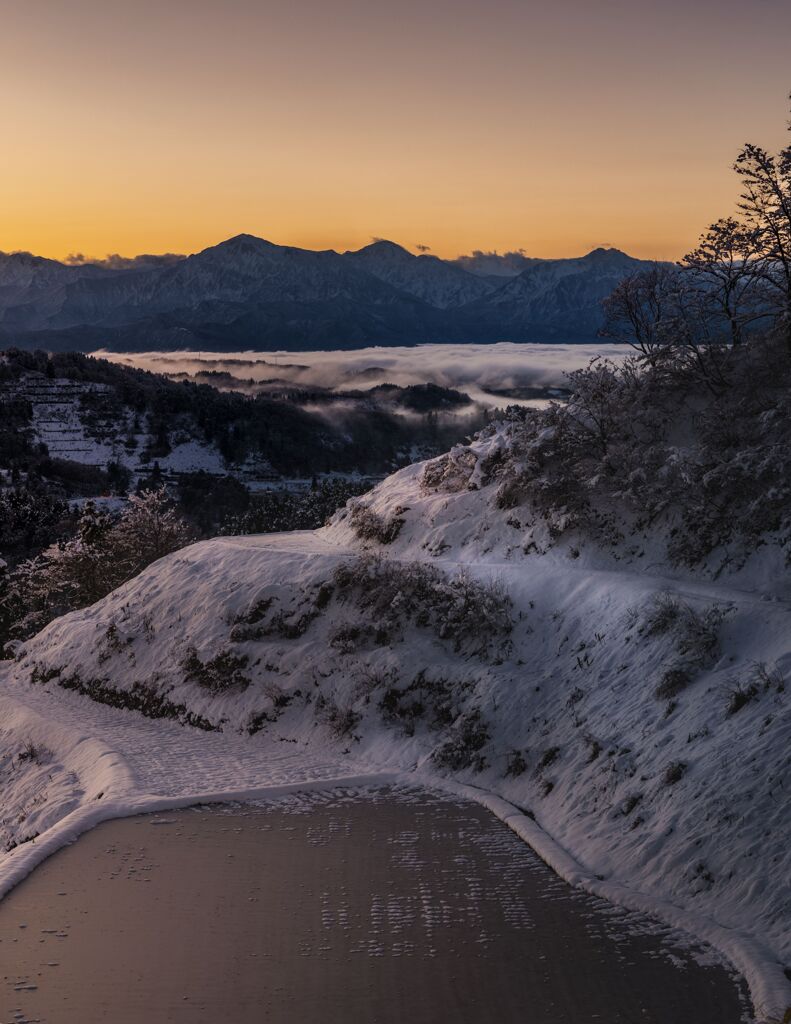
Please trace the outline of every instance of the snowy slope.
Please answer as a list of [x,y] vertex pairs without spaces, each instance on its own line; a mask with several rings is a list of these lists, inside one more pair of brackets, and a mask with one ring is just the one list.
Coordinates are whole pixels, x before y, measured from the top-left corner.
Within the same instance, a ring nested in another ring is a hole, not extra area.
[[[651,553],[623,562],[593,548],[539,544],[542,528],[497,509],[480,471],[480,458],[505,441],[496,433],[447,459],[409,468],[383,482],[356,512],[350,507],[319,533],[220,539],[192,546],[166,558],[96,605],[56,621],[29,643],[7,672],[6,693],[57,718],[59,691],[69,708],[93,698],[216,731],[254,751],[332,751],[359,771],[419,771],[423,777],[460,780],[501,796],[526,812],[523,830],[552,838],[579,866],[564,873],[579,882],[654,902],[666,917],[682,912],[748,972],[760,1013],[786,1009],[781,966],[791,961],[791,822],[788,798],[791,727],[787,682],[791,671],[791,609],[787,584],[766,554],[731,579],[674,574]],[[164,743],[176,725],[112,711],[149,728],[152,748]],[[682,654],[691,676],[677,693],[666,690]],[[210,768],[197,758],[190,766],[193,787]],[[215,732],[185,732],[214,745],[220,742]],[[501,625],[510,601],[510,632]],[[360,562],[367,551],[385,558]]]

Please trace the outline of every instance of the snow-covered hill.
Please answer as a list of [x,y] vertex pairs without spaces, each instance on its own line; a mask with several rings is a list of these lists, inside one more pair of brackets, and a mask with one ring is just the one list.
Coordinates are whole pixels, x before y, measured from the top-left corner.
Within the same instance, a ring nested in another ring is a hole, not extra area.
[[791,962],[791,821],[788,794],[791,736],[787,683],[791,670],[791,604],[784,580],[744,566],[738,577],[709,580],[638,557],[619,560],[594,545],[578,550],[572,537],[536,551],[537,526],[496,505],[497,482],[486,481],[481,469],[508,440],[498,431],[442,460],[406,468],[316,533],[214,540],[185,549],[157,563],[95,606],[55,621],[28,644],[8,672],[18,699],[64,690],[143,715],[249,737],[251,748],[331,750],[369,768],[459,779],[498,794],[517,806],[577,860],[583,876],[664,902],[664,913],[688,912],[704,935],[717,921],[720,946],[744,950],[764,966],[764,982],[751,978],[754,992],[782,994],[782,964]]
[[30,409],[31,444],[42,446],[50,458],[103,469],[111,463],[126,467],[136,475],[150,473],[154,460],[164,474],[204,471],[220,475],[232,469],[241,475],[262,477],[277,476],[264,457],[235,467],[226,465],[217,445],[203,437],[193,417],[184,416],[173,434],[173,443],[155,459],[150,453],[156,440],[149,417],[119,398],[115,388],[105,384],[66,378],[50,378],[37,371],[30,371],[10,381],[0,383],[0,401],[25,403]]

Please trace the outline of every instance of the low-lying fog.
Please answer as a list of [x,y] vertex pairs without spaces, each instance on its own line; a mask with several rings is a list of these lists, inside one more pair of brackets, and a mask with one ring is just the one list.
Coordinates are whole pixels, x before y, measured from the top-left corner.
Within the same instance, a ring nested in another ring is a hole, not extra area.
[[387,383],[403,386],[430,383],[465,391],[476,403],[486,406],[520,403],[532,404],[546,398],[552,389],[565,387],[565,373],[584,366],[595,356],[621,360],[628,350],[623,346],[608,344],[522,344],[502,343],[491,345],[424,345],[413,347],[373,347],[350,351],[212,353],[191,351],[130,353],[94,352],[95,356],[179,378],[188,377],[206,381],[220,388],[255,393],[285,386],[336,391],[365,390]]

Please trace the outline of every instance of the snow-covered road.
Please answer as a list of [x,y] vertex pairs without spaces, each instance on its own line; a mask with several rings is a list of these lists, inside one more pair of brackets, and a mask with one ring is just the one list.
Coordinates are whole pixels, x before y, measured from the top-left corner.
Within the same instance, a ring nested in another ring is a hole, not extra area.
[[99,739],[115,753],[128,770],[137,793],[167,797],[199,797],[222,791],[250,790],[301,782],[337,778],[360,773],[365,770],[348,756],[334,757],[329,752],[317,754],[313,746],[284,742],[275,747],[237,734],[205,732],[167,721],[153,722],[134,712],[108,707],[53,685],[35,687],[17,684],[7,674],[0,684],[2,695],[48,720],[87,736]]

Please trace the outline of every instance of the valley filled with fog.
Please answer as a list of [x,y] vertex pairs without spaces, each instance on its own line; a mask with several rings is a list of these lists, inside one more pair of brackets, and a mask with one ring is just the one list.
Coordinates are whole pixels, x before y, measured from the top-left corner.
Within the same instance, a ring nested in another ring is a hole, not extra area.
[[321,389],[329,391],[368,390],[386,384],[406,387],[429,383],[462,391],[474,401],[488,408],[511,404],[532,404],[566,388],[566,374],[587,365],[595,357],[621,361],[629,350],[626,346],[604,342],[600,344],[521,344],[504,342],[495,344],[432,344],[409,347],[369,347],[349,351],[327,350],[295,353],[287,351],[219,353],[199,351],[122,353],[97,350],[94,355],[122,365],[148,370],[176,379],[191,379],[223,389],[255,394],[283,389]]

